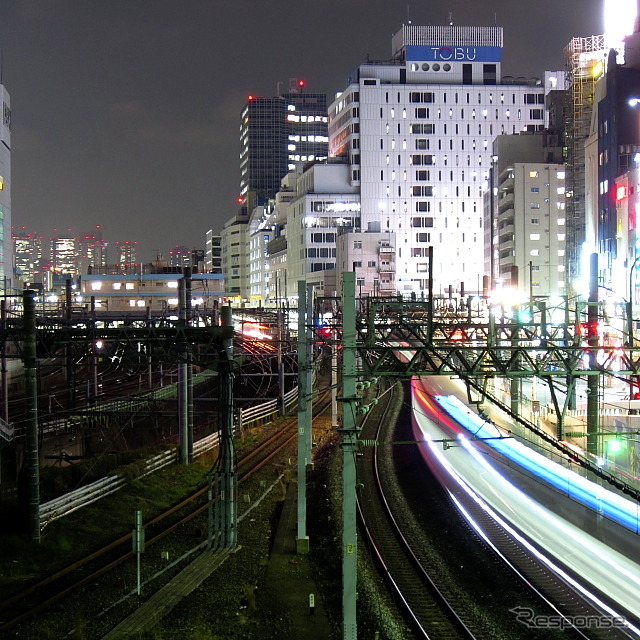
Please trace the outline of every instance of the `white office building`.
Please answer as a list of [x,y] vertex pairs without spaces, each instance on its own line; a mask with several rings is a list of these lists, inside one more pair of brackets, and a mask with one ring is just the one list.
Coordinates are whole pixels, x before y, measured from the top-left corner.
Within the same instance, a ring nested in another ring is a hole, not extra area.
[[288,205],[286,230],[287,246],[287,296],[292,298],[297,296],[297,283],[301,280],[314,285],[317,295],[335,296],[339,288],[336,269],[338,236],[361,229],[360,197],[357,188],[349,182],[350,166],[346,163],[332,162],[327,164],[314,164],[297,176],[295,189],[296,195]]
[[[359,66],[329,108],[329,155],[348,159],[348,184],[359,191],[359,229],[353,228],[354,242],[344,242],[345,250],[358,245],[357,233],[387,234],[387,243],[374,242],[379,252],[370,256],[344,256],[344,265],[380,263],[383,248],[385,261],[395,264],[395,289],[403,294],[424,292],[428,289],[429,247],[433,247],[434,293],[440,293],[452,285],[455,290],[480,291],[484,273],[483,185],[489,176],[495,136],[543,129],[545,121],[545,90],[544,81],[505,77],[501,73],[503,34],[501,27],[426,26],[406,25],[393,38],[392,59],[385,62],[367,62]],[[383,274],[355,272],[363,285],[363,293],[374,295],[375,281],[380,286]],[[389,257],[389,249],[394,247],[394,255]]]
[[565,295],[566,207],[565,168],[561,161],[561,148],[545,146],[545,136],[541,134],[524,134],[517,136],[499,136],[494,145],[496,159],[491,184],[487,185],[484,225],[490,244],[485,251],[485,272],[491,275],[490,290],[514,289],[524,297]]

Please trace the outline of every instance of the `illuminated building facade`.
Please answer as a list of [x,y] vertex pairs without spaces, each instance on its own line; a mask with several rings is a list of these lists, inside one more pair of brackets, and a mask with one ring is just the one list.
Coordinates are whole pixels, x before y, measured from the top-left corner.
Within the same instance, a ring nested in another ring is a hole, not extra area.
[[60,234],[50,239],[50,271],[59,276],[76,277],[80,272],[80,245],[76,236],[69,234]]
[[137,251],[138,245],[138,241],[116,241],[115,244],[117,255],[116,269],[123,274],[135,273],[140,270],[140,266],[138,262]]
[[[433,249],[434,292],[444,291],[448,286],[468,292],[481,290],[484,263],[483,192],[492,162],[492,144],[497,135],[541,131],[545,124],[545,93],[556,88],[553,75],[548,75],[549,87],[540,81],[501,76],[503,32],[501,27],[426,26],[404,25],[393,39],[391,61],[363,63],[352,75],[347,87],[329,107],[329,155],[346,158],[350,164],[349,183],[360,190],[361,222],[349,246],[358,246],[357,233],[382,233],[395,236],[388,246],[395,247],[395,286],[401,294],[425,292],[429,286],[429,251]],[[366,264],[382,261],[380,253],[366,258]],[[346,264],[364,262],[365,258],[346,258]],[[362,292],[373,293],[373,282],[369,280]],[[366,278],[356,270],[356,278]]]
[[93,231],[80,235],[78,239],[80,250],[80,261],[79,270],[81,274],[86,274],[91,270],[97,273],[102,273],[106,270],[108,262],[107,259],[107,244],[103,240],[101,228],[97,226]]
[[34,282],[37,276],[42,270],[44,256],[43,253],[43,240],[42,236],[29,232],[24,227],[14,231],[12,235],[13,243],[13,251],[15,266],[15,270],[17,279],[15,283],[17,287],[19,282]]
[[490,289],[518,289],[526,298],[536,296],[556,296],[565,294],[566,192],[566,175],[561,146],[548,146],[546,134],[541,133],[499,136],[494,143],[493,189],[486,190],[484,230],[490,231],[491,244],[485,248],[485,257],[490,260],[484,271],[492,276]]
[[296,164],[324,160],[327,156],[327,103],[326,94],[304,93],[304,83],[292,81],[291,92],[269,98],[250,96],[241,112],[240,139],[240,195],[249,212],[259,203],[264,203],[273,198],[278,190],[282,179]]
[[[179,303],[178,296],[179,281],[184,277],[182,273],[169,274],[165,273],[139,274],[106,274],[82,276],[80,293],[83,298],[93,298],[96,310],[107,312],[143,312],[147,311],[177,316]],[[210,310],[219,302],[223,295],[223,279],[221,274],[193,274],[192,279],[192,304],[194,312]]]

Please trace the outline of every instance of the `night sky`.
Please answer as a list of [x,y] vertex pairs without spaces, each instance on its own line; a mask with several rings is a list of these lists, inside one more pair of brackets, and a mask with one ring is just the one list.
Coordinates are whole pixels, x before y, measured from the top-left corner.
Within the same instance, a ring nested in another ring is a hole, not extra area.
[[345,86],[347,75],[365,59],[384,60],[391,56],[391,37],[408,19],[415,24],[447,24],[450,12],[456,25],[504,26],[503,74],[533,76],[564,67],[563,49],[572,37],[602,34],[602,0],[448,0],[281,0],[277,3],[263,0],[0,0],[0,41],[2,49],[2,81],[12,98],[12,225],[50,237],[57,229],[83,233],[101,225],[105,241],[138,240],[145,261],[177,244],[204,249],[204,234],[211,227],[217,232],[235,212],[239,178],[239,115],[248,94],[276,96],[279,81],[286,92],[290,78],[304,78],[309,91],[327,93],[330,99]]

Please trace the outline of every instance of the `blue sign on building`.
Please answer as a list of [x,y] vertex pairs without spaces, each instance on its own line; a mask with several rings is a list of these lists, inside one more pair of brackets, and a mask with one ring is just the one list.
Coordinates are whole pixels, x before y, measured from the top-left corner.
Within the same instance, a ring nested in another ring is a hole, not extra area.
[[460,62],[500,62],[502,54],[502,47],[494,47],[458,46],[438,46],[410,45],[405,48],[407,61],[414,61]]

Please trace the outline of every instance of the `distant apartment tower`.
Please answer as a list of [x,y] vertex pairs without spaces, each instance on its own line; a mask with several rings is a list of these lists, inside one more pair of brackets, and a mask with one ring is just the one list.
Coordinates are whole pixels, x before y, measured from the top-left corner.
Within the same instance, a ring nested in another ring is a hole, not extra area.
[[80,251],[80,274],[85,275],[91,272],[96,273],[104,273],[107,267],[107,244],[103,240],[101,228],[98,226],[93,230],[78,237]]
[[[480,291],[484,267],[483,188],[491,167],[493,139],[498,135],[543,130],[545,121],[545,88],[542,81],[501,76],[503,32],[501,27],[423,26],[404,25],[392,39],[392,60],[381,62],[365,62],[356,69],[344,90],[329,107],[329,155],[347,158],[350,164],[350,184],[360,189],[361,228],[351,233],[383,233],[394,236],[386,244],[372,243],[385,250],[383,255],[345,257],[344,264],[389,262],[395,264],[395,285],[401,294],[425,292],[429,286],[429,273],[432,268],[435,293],[449,289]],[[362,292],[373,293],[372,279],[356,270],[356,277],[367,283]],[[370,245],[354,237],[352,242],[344,242],[345,248]],[[429,265],[429,251],[433,250],[433,265]]]
[[176,268],[192,267],[192,252],[188,247],[180,245],[175,245],[169,252],[169,266]]
[[44,257],[43,252],[43,238],[34,233],[28,232],[25,227],[13,231],[12,235],[13,243],[13,250],[16,278],[15,286],[19,282],[33,282],[37,273],[41,270]]
[[248,246],[248,227],[249,217],[244,206],[236,216],[227,221],[223,227],[220,235],[222,250],[221,268],[224,279],[225,293],[227,297],[234,298],[244,301],[249,300],[250,290],[248,274],[249,251]]
[[304,93],[304,82],[291,81],[290,92],[270,98],[250,96],[241,112],[240,137],[240,196],[250,213],[259,202],[263,204],[274,197],[280,186],[281,180],[296,164],[323,160],[327,158],[327,100],[325,94]]
[[206,232],[205,244],[204,265],[206,273],[222,273],[222,252],[221,239],[220,235],[214,235],[212,228]]
[[77,237],[68,230],[70,232],[65,234],[59,234],[51,238],[50,243],[50,271],[59,276],[68,276],[73,277],[79,275],[80,271],[80,245]]
[[137,249],[138,251],[138,242],[126,240],[127,241],[116,241],[115,244],[117,255],[117,261],[115,266],[118,273],[129,274],[138,272],[140,266],[138,262]]
[[0,128],[0,235],[0,265],[3,278],[0,283],[3,293],[7,293],[11,285],[13,274],[13,257],[12,253],[13,247],[11,233],[11,116],[10,97],[4,86],[0,84],[0,96],[2,100],[2,124]]

